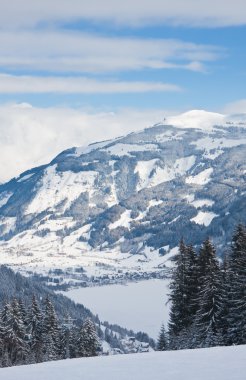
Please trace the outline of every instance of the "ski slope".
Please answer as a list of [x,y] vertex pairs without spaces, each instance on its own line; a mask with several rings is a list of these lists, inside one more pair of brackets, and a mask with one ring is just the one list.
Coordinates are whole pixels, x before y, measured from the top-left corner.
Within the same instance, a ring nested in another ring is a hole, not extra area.
[[155,352],[143,354],[133,354],[91,358],[76,359],[52,362],[26,366],[0,369],[0,378],[4,380],[81,380],[116,380],[182,380],[245,380],[246,376],[246,346],[236,346],[232,347],[219,347],[215,348],[164,352]]

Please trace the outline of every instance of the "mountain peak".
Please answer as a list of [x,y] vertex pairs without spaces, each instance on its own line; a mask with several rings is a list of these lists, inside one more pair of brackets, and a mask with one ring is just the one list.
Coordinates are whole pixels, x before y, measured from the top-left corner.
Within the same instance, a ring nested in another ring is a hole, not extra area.
[[226,121],[226,116],[222,114],[218,113],[210,112],[203,110],[192,110],[175,116],[169,117],[165,120],[169,124],[181,128],[191,128],[207,130],[211,130],[217,125],[223,125]]

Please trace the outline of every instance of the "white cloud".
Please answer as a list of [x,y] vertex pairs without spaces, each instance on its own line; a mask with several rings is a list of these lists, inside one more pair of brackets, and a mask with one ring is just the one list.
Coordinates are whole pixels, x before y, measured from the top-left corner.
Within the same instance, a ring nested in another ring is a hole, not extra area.
[[154,0],[141,0],[141,2],[132,0],[126,0],[122,1],[118,0],[92,0],[88,1],[78,0],[44,0],[40,1],[26,0],[15,0],[7,1],[1,0],[0,26],[5,27],[15,27],[41,25],[45,23],[73,21],[78,20],[91,20],[95,22],[103,21],[134,26],[150,24],[163,24],[214,27],[220,27],[246,24],[246,5],[245,0],[236,0],[232,1],[218,0]]
[[74,146],[82,146],[97,141],[113,138],[137,130],[142,129],[155,123],[161,120],[167,113],[162,110],[144,110],[122,109],[115,113],[78,110],[67,108],[36,108],[26,104],[19,105],[11,104],[0,105],[0,150],[1,154],[0,167],[0,182],[6,181],[14,176],[18,175],[22,172],[35,166],[47,163],[63,150],[67,149]]
[[31,94],[34,93],[50,93],[73,94],[113,93],[124,93],[161,92],[165,91],[172,92],[181,91],[181,88],[175,85],[158,82],[149,82],[111,81],[91,79],[80,77],[51,77],[17,76],[2,74],[0,74],[0,93],[6,94],[27,93]]
[[0,44],[1,48],[0,67],[4,68],[22,70],[40,70],[44,71],[88,73],[105,72],[150,69],[177,68],[195,71],[204,71],[203,63],[216,60],[221,57],[224,52],[221,48],[214,46],[191,43],[178,40],[166,39],[159,39],[128,37],[129,38],[117,37],[107,37],[79,32],[75,32],[60,30],[45,30],[39,31],[35,30],[27,31],[0,31]]
[[223,112],[229,114],[245,114],[246,117],[246,99],[242,99],[228,104],[224,107]]

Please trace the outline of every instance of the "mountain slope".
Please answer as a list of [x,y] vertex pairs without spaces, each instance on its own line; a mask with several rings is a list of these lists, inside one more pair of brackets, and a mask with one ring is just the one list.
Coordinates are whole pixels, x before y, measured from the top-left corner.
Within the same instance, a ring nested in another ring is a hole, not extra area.
[[151,380],[149,379],[161,380],[164,378],[171,380],[187,379],[192,380],[243,380],[245,377],[245,360],[246,346],[234,346],[232,347],[221,347],[205,349],[187,350],[164,352],[156,352],[144,354],[122,355],[115,356],[77,359],[59,361],[27,366],[0,369],[0,373],[5,380],[30,380],[34,379],[39,380],[59,380],[63,379],[78,380],[85,378],[89,380],[94,380],[99,378],[102,380],[109,380],[113,379],[124,380],[134,379],[135,380]]
[[170,118],[155,126],[114,140],[97,143],[85,148],[73,148],[61,153],[48,165],[30,170],[0,187],[0,231],[1,239],[0,248],[2,262],[38,272],[46,272],[53,268],[71,268],[84,267],[87,276],[101,277],[109,275],[122,278],[126,272],[140,275],[158,273],[162,276],[176,250],[179,239],[183,236],[189,241],[199,245],[207,235],[211,235],[221,251],[229,240],[236,223],[240,221],[245,222],[246,188],[246,127],[244,114],[228,117],[203,111],[191,111],[178,117]]
[[[73,302],[71,299],[61,294],[56,293],[42,284],[38,280],[27,278],[13,271],[9,268],[0,265],[0,311],[6,302],[8,302],[14,298],[21,299],[26,307],[29,307],[34,294],[40,305],[41,309],[44,307],[43,300],[48,296],[54,306],[57,316],[61,322],[67,319],[68,315],[75,326],[80,326],[86,318],[91,318],[98,327],[98,332],[100,332],[100,342],[102,346],[102,352],[106,354],[111,354],[120,353],[115,348],[121,348],[121,353],[140,352],[146,352],[153,349],[148,345],[150,344],[153,348],[154,343],[153,339],[149,338],[146,333],[139,332],[135,333],[131,330],[129,330],[116,324],[111,325],[108,321],[104,322],[100,321],[98,315],[93,314],[89,309],[83,306],[80,299],[78,303]],[[110,334],[112,334],[114,338],[108,339]],[[134,342],[130,339],[134,337]]]

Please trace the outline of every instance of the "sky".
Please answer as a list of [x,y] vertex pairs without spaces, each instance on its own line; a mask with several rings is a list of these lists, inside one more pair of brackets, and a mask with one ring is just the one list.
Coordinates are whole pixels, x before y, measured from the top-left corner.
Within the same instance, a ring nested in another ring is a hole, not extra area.
[[193,109],[201,109],[224,113],[246,113],[246,43],[246,0],[171,0],[89,0],[22,0],[0,1],[1,10],[0,17],[0,144],[1,155],[0,170],[1,183],[29,168],[49,161],[62,150],[74,146],[82,146],[92,142],[143,128],[163,119],[166,115],[175,114]]

